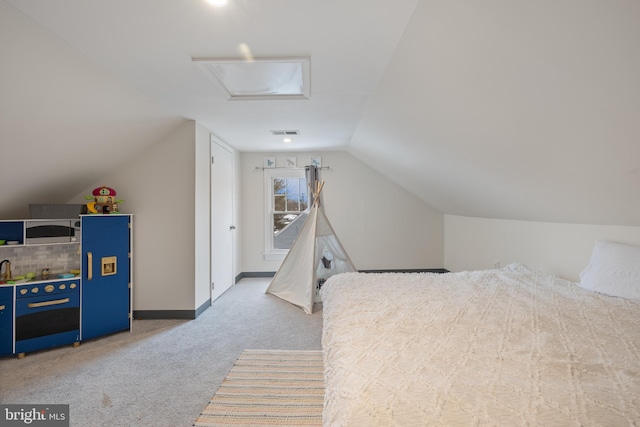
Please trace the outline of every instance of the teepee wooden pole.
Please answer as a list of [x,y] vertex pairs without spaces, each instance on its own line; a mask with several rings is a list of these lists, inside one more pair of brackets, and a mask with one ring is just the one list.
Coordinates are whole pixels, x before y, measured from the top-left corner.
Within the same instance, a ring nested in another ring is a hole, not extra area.
[[314,200],[313,206],[319,206],[319,197],[321,192],[324,185],[324,181],[320,182],[316,182],[316,188],[313,194]]

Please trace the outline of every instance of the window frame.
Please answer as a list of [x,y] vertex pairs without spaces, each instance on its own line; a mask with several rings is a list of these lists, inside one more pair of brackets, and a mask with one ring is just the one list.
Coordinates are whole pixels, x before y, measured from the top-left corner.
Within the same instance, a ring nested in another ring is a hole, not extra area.
[[274,207],[273,180],[276,178],[301,178],[306,179],[305,168],[264,168],[264,194],[265,198],[264,203],[264,259],[268,261],[275,261],[284,260],[290,249],[278,249],[274,248],[273,221]]

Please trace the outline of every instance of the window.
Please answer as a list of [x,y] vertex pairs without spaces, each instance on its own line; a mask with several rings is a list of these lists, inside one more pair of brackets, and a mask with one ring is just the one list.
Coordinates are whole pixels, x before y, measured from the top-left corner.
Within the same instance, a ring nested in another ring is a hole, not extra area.
[[276,260],[283,259],[293,243],[305,221],[307,214],[303,211],[307,209],[309,201],[308,189],[304,169],[265,170],[265,251],[265,260]]

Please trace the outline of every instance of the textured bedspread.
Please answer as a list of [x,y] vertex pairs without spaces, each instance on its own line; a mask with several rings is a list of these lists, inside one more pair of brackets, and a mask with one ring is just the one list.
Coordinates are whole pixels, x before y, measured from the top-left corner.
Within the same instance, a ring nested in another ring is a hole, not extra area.
[[322,290],[324,324],[323,339],[326,390],[323,422],[325,426],[470,426],[474,425],[617,426],[640,425],[640,303],[593,293],[564,280],[534,272],[521,265],[509,265],[505,269],[445,274],[374,274],[350,273],[334,276],[325,283]]

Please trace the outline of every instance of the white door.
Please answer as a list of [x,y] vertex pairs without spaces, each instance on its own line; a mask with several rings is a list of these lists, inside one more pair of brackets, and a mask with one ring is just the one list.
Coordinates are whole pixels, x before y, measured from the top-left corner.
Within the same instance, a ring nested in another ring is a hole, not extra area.
[[235,228],[233,224],[233,153],[228,149],[212,140],[211,145],[212,164],[211,169],[211,271],[212,282],[211,301],[215,300],[233,285],[233,262],[234,258],[233,237]]

